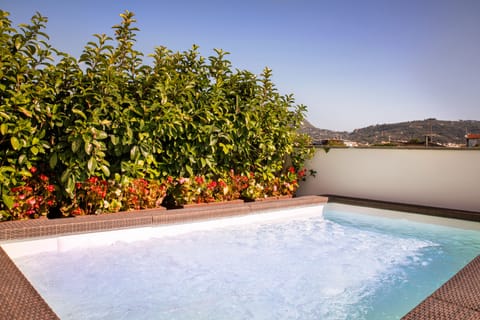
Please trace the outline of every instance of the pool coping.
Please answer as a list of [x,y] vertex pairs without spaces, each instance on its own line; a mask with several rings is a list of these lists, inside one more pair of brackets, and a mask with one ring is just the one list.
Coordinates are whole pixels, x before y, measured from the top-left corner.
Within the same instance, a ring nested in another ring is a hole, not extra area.
[[[157,209],[92,216],[86,216],[63,219],[46,219],[6,222],[0,223],[0,241],[31,239],[41,237],[103,231],[154,225],[179,223],[271,211],[291,207],[305,206],[331,202],[369,206],[386,209],[412,212],[454,218],[459,218],[458,212],[449,213],[447,209],[432,208],[426,213],[424,207],[386,203],[371,200],[340,197],[303,196],[289,199],[278,199],[274,201],[247,202],[243,203],[197,206],[176,210],[165,210]],[[455,319],[480,319],[480,254],[443,285],[401,319],[405,320],[442,319],[448,320]],[[60,319],[37,292],[0,246],[0,319]],[[468,220],[478,221],[475,214],[473,219]],[[469,215],[460,217],[466,219]]]
[[[306,206],[327,203],[328,198],[319,196],[303,196],[301,197],[274,199],[274,201],[258,201],[239,203],[231,203],[193,206],[188,208],[169,210],[162,208],[136,211],[58,219],[44,219],[4,222],[0,223],[0,241],[7,243],[10,241],[29,240],[36,238],[123,229],[128,228],[167,224],[184,223],[194,221],[267,212],[290,207]],[[0,319],[19,320],[30,319],[51,320],[59,318],[46,302],[34,288],[6,253],[0,245]]]
[[402,318],[402,320],[428,320],[432,319],[439,320],[476,320],[480,319],[480,255],[475,258],[449,280]]
[[363,198],[349,197],[346,196],[329,194],[324,196],[328,197],[330,202],[367,207],[413,213],[431,216],[462,220],[480,222],[480,212],[444,208],[434,207],[422,205],[402,203],[377,200]]

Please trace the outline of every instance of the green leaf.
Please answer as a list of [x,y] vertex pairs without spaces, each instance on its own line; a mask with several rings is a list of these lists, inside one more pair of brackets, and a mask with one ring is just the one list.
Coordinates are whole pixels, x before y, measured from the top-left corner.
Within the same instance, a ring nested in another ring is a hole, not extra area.
[[60,180],[63,183],[68,182],[66,181],[70,179],[71,172],[71,169],[66,169],[62,174]]
[[6,135],[6,134],[8,130],[8,125],[6,123],[2,123],[0,126],[0,132],[2,135]]
[[30,152],[31,151],[33,155],[37,155],[39,153],[39,149],[35,146],[33,146],[30,148]]
[[85,147],[84,149],[86,154],[89,155],[92,153],[93,149],[93,144],[91,143],[87,143],[86,142]]
[[7,114],[5,113],[0,111],[0,116],[7,120],[9,120],[12,118]]
[[193,177],[194,173],[193,174],[193,170],[189,165],[185,165],[185,168],[190,177]]
[[78,138],[74,140],[71,145],[71,149],[73,153],[77,153],[77,152],[79,149],[82,143],[82,140],[79,138]]
[[58,155],[55,151],[51,156],[49,160],[49,165],[51,169],[54,169],[56,166],[58,159]]
[[117,136],[111,135],[110,137],[111,143],[115,146],[119,144],[120,140],[121,139]]
[[75,189],[75,181],[74,177],[70,177],[72,176],[68,177],[67,185],[66,189],[65,189],[67,193],[71,196],[73,196]]
[[102,131],[97,131],[96,134],[96,139],[98,140],[102,140],[108,138],[108,134],[106,132]]
[[14,201],[14,197],[8,195],[4,193],[5,194],[2,194],[3,203],[10,209],[13,207]]
[[105,165],[102,165],[100,168],[103,173],[106,177],[110,176],[110,172],[109,168]]
[[27,160],[27,156],[24,154],[23,154],[19,156],[18,161],[19,164],[22,165],[24,164],[25,160]]
[[130,151],[130,158],[131,160],[135,160],[138,156],[139,155],[139,151],[138,146],[133,146]]
[[32,117],[32,113],[26,109],[22,107],[19,107],[18,110],[23,113],[26,117],[30,118]]
[[12,146],[14,150],[19,150],[21,147],[19,140],[15,137],[11,137],[10,141]]
[[93,157],[91,157],[87,163],[87,168],[90,173],[93,173],[95,170],[97,166],[97,163],[95,158]]
[[14,45],[15,45],[16,50],[19,50],[22,45],[22,40],[20,36],[16,36],[18,37],[15,37]]
[[73,108],[72,111],[73,113],[78,115],[82,117],[85,120],[87,120],[87,116],[80,110]]

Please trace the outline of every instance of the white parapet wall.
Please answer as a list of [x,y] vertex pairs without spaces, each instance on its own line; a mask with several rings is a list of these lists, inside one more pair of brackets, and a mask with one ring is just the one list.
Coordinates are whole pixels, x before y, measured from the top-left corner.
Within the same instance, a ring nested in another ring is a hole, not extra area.
[[298,191],[298,195],[335,195],[426,206],[480,212],[480,150],[424,149],[394,149],[372,148],[332,148],[327,152],[322,148],[318,148],[314,157],[306,163],[306,168],[317,171],[316,177],[309,176],[306,181],[302,182]]

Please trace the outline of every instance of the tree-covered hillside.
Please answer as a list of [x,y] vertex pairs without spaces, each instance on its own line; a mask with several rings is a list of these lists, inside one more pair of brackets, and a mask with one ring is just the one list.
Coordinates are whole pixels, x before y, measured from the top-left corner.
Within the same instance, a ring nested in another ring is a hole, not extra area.
[[339,132],[319,129],[305,121],[302,128],[302,132],[309,134],[315,142],[319,142],[324,139],[340,138],[366,144],[373,144],[388,141],[401,141],[405,142],[412,141],[425,141],[425,135],[432,135],[433,142],[441,144],[449,144],[447,143],[461,144],[465,143],[465,137],[466,133],[480,133],[480,121],[470,120],[448,121],[433,119],[420,120],[388,124],[379,124],[357,129],[352,132]]

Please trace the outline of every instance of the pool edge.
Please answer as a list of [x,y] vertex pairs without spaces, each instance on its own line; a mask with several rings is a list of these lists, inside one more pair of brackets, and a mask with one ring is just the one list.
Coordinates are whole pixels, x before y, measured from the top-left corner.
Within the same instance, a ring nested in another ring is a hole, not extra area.
[[402,318],[402,320],[428,320],[432,319],[441,320],[452,320],[456,319],[461,320],[475,320],[480,319],[480,254],[463,268],[433,293],[419,304]]
[[199,220],[250,214],[257,212],[266,211],[299,206],[319,204],[328,202],[328,198],[320,196],[304,196],[267,201],[236,203],[231,204],[227,203],[213,206],[198,206],[187,208],[171,210],[159,209],[152,209],[97,215],[80,216],[72,218],[50,219],[41,219],[0,222],[0,241],[19,240],[34,238],[100,231],[165,224],[181,223]]
[[35,289],[1,247],[0,248],[0,318],[16,320],[30,319],[49,320],[60,319]]

